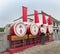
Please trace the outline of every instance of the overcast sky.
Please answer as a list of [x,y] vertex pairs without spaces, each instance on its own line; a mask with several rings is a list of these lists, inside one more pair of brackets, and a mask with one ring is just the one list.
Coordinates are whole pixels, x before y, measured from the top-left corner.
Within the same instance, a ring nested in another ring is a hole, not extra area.
[[28,14],[32,14],[35,9],[39,11],[37,12],[41,12],[41,10],[42,10],[50,15],[58,20],[59,20],[60,16],[60,0],[0,0],[0,27],[2,27],[6,25],[7,24],[9,24],[14,20],[22,16],[22,6],[24,6],[28,7]]

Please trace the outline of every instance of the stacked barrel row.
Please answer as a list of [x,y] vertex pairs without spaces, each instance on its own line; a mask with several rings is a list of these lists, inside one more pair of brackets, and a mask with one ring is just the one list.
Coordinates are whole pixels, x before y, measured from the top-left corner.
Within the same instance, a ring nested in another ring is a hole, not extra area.
[[[10,30],[10,36],[8,36],[8,40],[16,40],[25,39],[23,38],[27,39],[28,37],[32,38],[30,37],[36,37],[40,34],[38,34],[40,30],[40,26],[39,26],[36,24],[25,25],[25,24],[21,22],[17,22],[12,24],[11,23]],[[45,34],[47,32],[47,28],[49,32],[50,31],[51,34],[52,32],[52,27],[50,26],[46,27],[48,26],[44,25],[45,30]],[[49,27],[50,28],[48,28],[48,27]],[[31,36],[28,36],[29,35]]]
[[[29,34],[32,34],[34,36],[38,35],[39,27],[36,24],[25,25],[24,23],[21,22],[16,22],[16,23],[11,24],[11,26],[10,26],[10,33],[11,35],[15,35],[13,37],[11,36],[11,38],[8,38],[8,39],[13,40],[13,39],[17,39],[18,40],[19,38],[24,38],[28,34],[29,35]],[[17,39],[18,38],[18,39]]]

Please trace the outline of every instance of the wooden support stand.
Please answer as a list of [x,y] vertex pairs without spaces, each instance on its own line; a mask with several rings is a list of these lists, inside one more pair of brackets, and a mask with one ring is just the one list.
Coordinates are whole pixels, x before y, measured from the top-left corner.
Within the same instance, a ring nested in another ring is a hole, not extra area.
[[[8,39],[10,43],[10,47],[6,49],[8,50],[7,51],[11,54],[16,53],[14,52],[22,51],[33,46],[35,46],[41,44],[41,40],[39,36],[35,36],[29,35],[28,39],[27,37],[23,39],[21,37],[21,39],[16,36],[12,37],[12,36],[8,38]],[[45,42],[51,42],[49,40],[49,36],[46,41],[45,39]],[[28,35],[27,34],[27,36],[28,36]],[[10,39],[9,40],[9,38],[10,38]],[[14,40],[14,38],[15,38],[15,39]]]

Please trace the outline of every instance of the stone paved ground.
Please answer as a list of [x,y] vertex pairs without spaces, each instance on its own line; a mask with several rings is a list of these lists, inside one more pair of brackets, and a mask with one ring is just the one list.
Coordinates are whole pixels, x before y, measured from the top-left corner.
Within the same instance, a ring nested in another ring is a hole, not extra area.
[[[20,52],[14,53],[15,54],[60,54],[60,41],[52,41],[54,42],[47,43],[44,45],[39,45],[32,47]],[[4,53],[0,53],[1,54],[9,54],[6,52]]]

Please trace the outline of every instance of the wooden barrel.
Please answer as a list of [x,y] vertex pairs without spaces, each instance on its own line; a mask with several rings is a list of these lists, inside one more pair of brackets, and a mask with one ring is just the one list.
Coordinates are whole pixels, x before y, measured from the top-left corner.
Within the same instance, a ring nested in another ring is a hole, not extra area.
[[48,27],[49,33],[53,33],[53,26],[52,25],[48,25]]
[[44,33],[48,32],[47,31],[47,25],[44,24]]
[[31,24],[27,26],[27,32],[28,34],[37,35],[38,33],[39,28],[38,27],[36,24]]
[[18,22],[11,24],[10,28],[10,32],[12,35],[16,35],[20,37],[23,37],[26,33],[26,27],[23,23],[19,22]]

